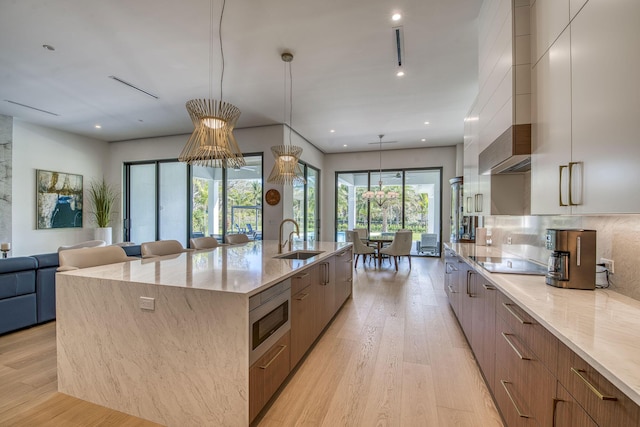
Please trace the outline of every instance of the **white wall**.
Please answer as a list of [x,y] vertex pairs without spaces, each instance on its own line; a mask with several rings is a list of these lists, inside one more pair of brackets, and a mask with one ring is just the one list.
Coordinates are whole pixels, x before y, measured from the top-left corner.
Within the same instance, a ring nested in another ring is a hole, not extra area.
[[[382,169],[388,169],[401,168],[405,169],[435,167],[443,167],[442,185],[443,189],[442,196],[442,229],[443,241],[448,241],[448,231],[450,224],[450,207],[451,189],[448,180],[456,176],[456,146],[400,150],[388,150],[383,152]],[[321,239],[331,241],[335,239],[335,173],[342,171],[377,170],[380,163],[380,155],[378,151],[335,154],[326,155],[324,161],[325,166],[322,172],[322,192],[324,196],[324,200],[321,206]]]
[[[266,181],[274,165],[274,158],[269,147],[289,142],[288,127],[281,125],[274,125],[234,130],[234,135],[241,150],[245,153],[263,153],[264,193],[273,188],[278,190],[282,195],[280,204],[273,206],[263,203],[263,239],[268,240],[278,239],[278,227],[283,217],[291,217],[292,186],[270,185]],[[123,191],[123,166],[125,162],[148,160],[176,159],[187,142],[189,134],[181,135],[143,139],[111,143],[110,148],[109,179],[115,182],[119,182]],[[301,159],[314,167],[322,168],[324,154],[296,133],[292,132],[291,140],[293,144],[303,148]],[[121,219],[118,224],[114,226],[114,241],[122,241],[122,232]],[[290,211],[282,211],[285,205]]]
[[[102,178],[108,154],[108,143],[77,135],[23,122],[16,118],[13,123],[13,171],[12,194],[12,256],[20,256],[51,252],[55,252],[59,246],[72,244],[93,239],[94,226],[88,213],[91,208],[87,202],[87,188],[92,180]],[[83,175],[84,197],[83,228],[75,228],[36,230],[36,169],[64,172]]]

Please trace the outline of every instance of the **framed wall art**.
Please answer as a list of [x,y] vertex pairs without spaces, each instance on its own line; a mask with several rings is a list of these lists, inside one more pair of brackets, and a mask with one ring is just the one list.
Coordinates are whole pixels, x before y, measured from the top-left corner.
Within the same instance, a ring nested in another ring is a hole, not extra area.
[[63,228],[83,228],[83,176],[69,173],[40,170],[36,170],[37,223],[35,228],[40,229]]

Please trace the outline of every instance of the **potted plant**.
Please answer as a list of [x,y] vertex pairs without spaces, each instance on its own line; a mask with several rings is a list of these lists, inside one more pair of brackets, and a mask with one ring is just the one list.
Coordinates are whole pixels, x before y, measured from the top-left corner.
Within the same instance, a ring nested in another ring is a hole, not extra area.
[[108,246],[112,243],[112,229],[109,225],[113,211],[114,204],[118,198],[119,194],[115,189],[102,178],[101,180],[95,180],[90,184],[89,191],[89,195],[93,208],[92,215],[97,227],[94,234],[95,240],[104,240]]

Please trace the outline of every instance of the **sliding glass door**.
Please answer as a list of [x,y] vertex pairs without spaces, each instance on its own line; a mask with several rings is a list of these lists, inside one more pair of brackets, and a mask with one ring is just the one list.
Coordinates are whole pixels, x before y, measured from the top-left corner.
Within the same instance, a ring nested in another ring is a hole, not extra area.
[[296,183],[293,186],[293,219],[300,225],[300,235],[297,239],[310,241],[317,240],[319,236],[318,216],[319,212],[319,170],[302,162],[300,162],[306,180],[306,184]]
[[[440,256],[442,201],[442,168],[431,168],[427,169],[416,169],[380,171],[336,172],[336,241],[345,241],[345,231],[357,228],[366,228],[371,236],[391,236],[400,229],[408,229],[413,231],[412,254],[419,255]],[[363,198],[363,193],[368,190],[375,192],[382,190],[383,195],[369,199]]]
[[252,239],[262,239],[262,200],[263,196],[262,177],[262,154],[257,155],[245,155],[246,166],[236,169],[210,168],[195,166],[191,167],[176,161],[155,161],[125,164],[126,191],[124,239],[138,243],[157,240],[179,240],[186,248],[190,237],[214,236],[222,241],[227,233],[246,233]]

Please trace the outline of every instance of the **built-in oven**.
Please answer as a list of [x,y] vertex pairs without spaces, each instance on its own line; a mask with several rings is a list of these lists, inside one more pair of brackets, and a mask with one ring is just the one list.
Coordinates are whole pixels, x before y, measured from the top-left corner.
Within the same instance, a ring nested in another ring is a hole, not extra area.
[[250,366],[256,361],[283,336],[290,330],[291,300],[291,282],[289,278],[249,298],[249,333],[250,355]]

